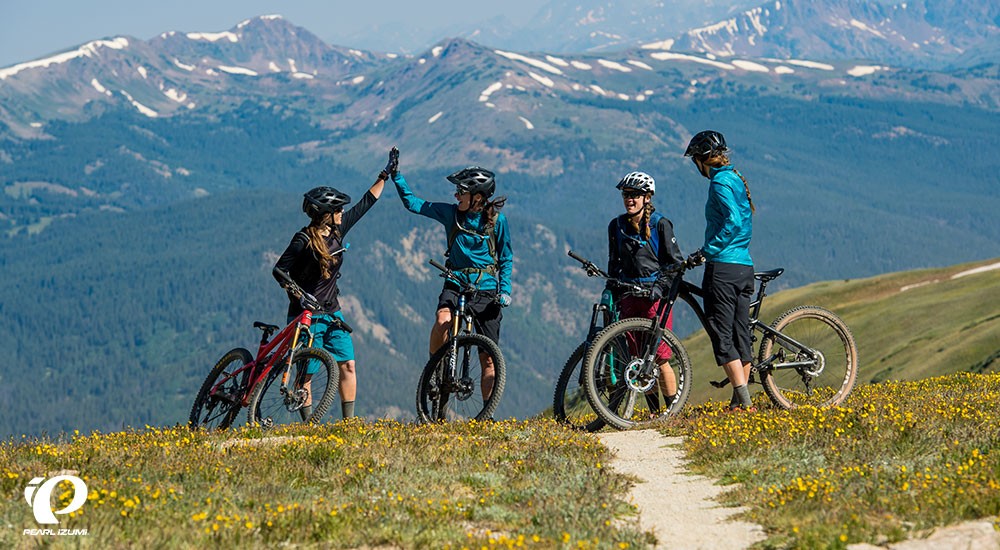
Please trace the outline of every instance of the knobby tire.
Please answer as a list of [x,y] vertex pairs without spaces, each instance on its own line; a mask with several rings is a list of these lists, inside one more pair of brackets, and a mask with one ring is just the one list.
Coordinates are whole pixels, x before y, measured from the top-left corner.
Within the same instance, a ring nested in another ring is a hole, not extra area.
[[221,357],[204,381],[192,406],[189,418],[189,426],[193,429],[202,428],[211,429],[224,429],[230,427],[239,413],[245,381],[248,377],[250,368],[237,376],[236,372],[254,360],[252,354],[244,348],[234,348]]
[[[468,349],[469,363],[469,377],[463,390],[445,387],[443,378],[448,365],[453,343],[450,339],[432,355],[421,374],[416,394],[416,405],[418,420],[425,423],[430,422],[461,420],[487,420],[492,418],[501,399],[505,385],[505,362],[499,347],[490,339],[480,334],[461,334],[455,337],[457,354],[456,375],[461,377],[463,357]],[[479,355],[481,351],[493,360],[494,368],[493,388],[489,399],[484,401],[481,390],[481,378],[483,369]]]

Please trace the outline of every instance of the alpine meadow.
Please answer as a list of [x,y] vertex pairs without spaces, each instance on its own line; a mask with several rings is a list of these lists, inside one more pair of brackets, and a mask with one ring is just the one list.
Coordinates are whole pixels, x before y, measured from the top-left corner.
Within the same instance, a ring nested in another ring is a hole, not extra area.
[[[690,135],[706,127],[725,132],[758,204],[752,252],[757,269],[786,268],[776,292],[812,284],[863,285],[871,276],[984,261],[1000,256],[998,136],[1000,100],[995,7],[953,0],[934,6],[826,0],[745,5],[710,27],[680,30],[652,24],[634,40],[597,44],[552,31],[552,44],[533,43],[526,52],[486,35],[448,38],[414,56],[329,45],[305,28],[278,16],[254,17],[220,33],[166,32],[147,41],[125,36],[102,38],[47,58],[0,69],[0,261],[0,343],[9,357],[0,373],[0,436],[16,436],[182,424],[202,379],[224,351],[257,342],[253,320],[282,323],[286,298],[269,273],[290,235],[303,225],[301,194],[315,185],[333,185],[357,198],[372,183],[393,144],[402,151],[400,167],[419,197],[449,202],[452,188],[443,176],[472,163],[496,170],[516,254],[512,307],[506,309],[502,341],[509,377],[497,418],[530,418],[549,407],[556,375],[584,334],[601,282],[587,277],[565,254],[570,248],[601,264],[607,259],[606,224],[622,207],[614,185],[627,171],[642,170],[657,178],[656,208],[672,221],[685,255],[702,244],[706,185],[681,154]],[[355,326],[359,379],[359,415],[409,421],[440,281],[426,262],[443,257],[446,236],[439,226],[407,215],[390,188],[351,234],[341,286],[345,313]],[[864,379],[917,379],[936,374],[884,336],[876,322],[856,327]],[[996,317],[973,318],[960,311],[940,320],[940,326],[976,324],[985,333],[980,354],[941,369],[996,371]],[[906,319],[935,312],[916,308],[921,292],[904,292]],[[696,381],[717,376],[708,357],[695,362]],[[900,49],[903,32],[921,33],[922,48]],[[533,21],[532,37],[559,26],[557,18]],[[977,10],[976,24],[954,23],[963,10]],[[696,326],[682,316],[677,332],[687,336]],[[869,313],[894,325],[888,313]]]

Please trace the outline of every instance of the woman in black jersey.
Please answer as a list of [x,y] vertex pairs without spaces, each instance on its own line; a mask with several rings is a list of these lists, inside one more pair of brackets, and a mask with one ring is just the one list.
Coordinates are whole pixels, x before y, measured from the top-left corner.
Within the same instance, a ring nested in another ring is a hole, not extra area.
[[[375,203],[380,196],[389,173],[393,171],[397,154],[394,147],[390,154],[390,161],[358,203],[345,212],[344,207],[352,201],[349,196],[331,187],[317,187],[304,194],[302,209],[310,217],[310,224],[296,233],[274,268],[288,274],[302,289],[316,297],[322,308],[312,316],[311,331],[314,337],[313,345],[329,352],[339,365],[339,388],[343,418],[353,417],[356,394],[356,382],[354,348],[350,335],[339,327],[334,319],[344,320],[338,298],[339,290],[337,283],[344,258],[343,249],[345,236]],[[290,295],[288,314],[289,322],[302,312],[298,299]],[[303,419],[311,417],[311,392],[302,411]],[[318,365],[310,365],[307,369],[306,388],[308,392],[310,378],[318,369]],[[283,279],[275,272],[275,278],[281,283]]]
[[[638,285],[650,290],[650,297],[628,295],[619,299],[620,318],[639,317],[653,319],[656,315],[659,303],[670,284],[670,278],[665,275],[666,267],[684,260],[675,238],[671,221],[655,211],[652,201],[655,190],[655,180],[644,172],[631,172],[621,179],[616,187],[621,191],[625,212],[611,220],[608,227],[609,249],[608,273],[611,277],[621,279]],[[675,374],[668,364],[671,354],[669,346],[662,341],[657,350],[657,362],[660,367],[658,386],[665,399],[663,405],[668,411],[676,396],[678,389]],[[655,387],[646,397],[650,412],[661,409]],[[665,326],[672,329],[672,311]]]

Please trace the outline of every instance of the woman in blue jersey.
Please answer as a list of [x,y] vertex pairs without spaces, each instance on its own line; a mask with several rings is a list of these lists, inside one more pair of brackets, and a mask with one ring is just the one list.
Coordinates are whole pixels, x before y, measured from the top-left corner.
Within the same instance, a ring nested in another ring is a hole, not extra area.
[[[304,194],[302,209],[310,219],[310,223],[295,234],[274,267],[274,271],[284,272],[306,292],[316,297],[322,309],[313,313],[311,329],[314,338],[313,345],[327,350],[339,365],[339,388],[343,418],[354,417],[356,393],[356,381],[354,347],[350,336],[334,319],[344,320],[338,299],[339,289],[337,284],[344,258],[343,250],[345,236],[376,202],[381,194],[395,155],[390,151],[390,162],[358,203],[345,212],[344,207],[352,201],[349,196],[331,187],[317,187]],[[289,295],[288,322],[301,313],[302,309],[298,298]],[[311,415],[311,392],[301,412],[303,419],[308,420]],[[309,392],[309,380],[319,365],[308,365],[305,389]],[[276,272],[275,277],[282,285],[284,278]]]
[[[465,283],[472,283],[479,290],[467,303],[467,308],[472,312],[474,329],[499,344],[502,309],[511,303],[511,280],[513,256],[507,219],[500,211],[505,199],[501,197],[491,201],[496,186],[494,172],[473,165],[446,177],[455,187],[455,203],[429,202],[414,195],[402,174],[391,170],[391,176],[404,206],[409,211],[435,220],[444,226],[447,236],[446,264]],[[430,334],[429,351],[432,355],[447,339],[452,320],[452,310],[458,306],[459,288],[447,280],[438,299],[436,318]],[[481,354],[483,365],[482,389],[484,399],[491,395],[494,376],[492,360],[488,355]]]
[[734,409],[753,409],[747,384],[749,377],[752,356],[749,322],[749,308],[754,286],[754,270],[749,248],[752,232],[752,217],[755,210],[746,180],[730,163],[725,139],[721,133],[707,130],[694,135],[684,155],[691,157],[699,173],[710,180],[709,195],[705,211],[707,224],[704,245],[687,259],[691,266],[707,261],[703,282],[704,302],[709,334],[717,364],[723,367],[734,389],[730,407]]

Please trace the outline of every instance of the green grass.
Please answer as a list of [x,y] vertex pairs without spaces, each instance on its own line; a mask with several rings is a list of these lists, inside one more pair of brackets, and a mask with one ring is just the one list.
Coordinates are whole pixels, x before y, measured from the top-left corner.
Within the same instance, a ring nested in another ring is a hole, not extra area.
[[727,414],[719,402],[690,408],[666,432],[687,436],[685,447],[695,471],[737,485],[724,496],[727,503],[748,506],[745,519],[762,524],[770,537],[759,548],[842,548],[858,542],[881,544],[916,537],[928,529],[967,520],[993,517],[996,526],[1000,513],[1000,374],[973,374],[963,373],[911,382],[888,382],[857,387],[842,407],[829,409],[801,408],[790,412],[768,408],[760,395],[761,411],[751,414]]
[[[525,545],[539,547],[647,547],[653,538],[637,530],[635,508],[621,499],[631,480],[604,467],[608,451],[589,435],[572,432],[546,420],[416,426],[387,421],[368,423],[355,420],[320,426],[300,426],[266,433],[251,429],[219,434],[193,433],[184,427],[77,436],[66,442],[27,440],[0,445],[0,526],[0,547],[35,546],[38,538],[21,534],[23,529],[38,527],[22,495],[31,478],[65,470],[74,471],[88,483],[89,499],[77,516],[63,519],[59,528],[88,529],[88,537],[51,537],[62,545],[158,547],[274,547],[285,544],[343,547],[464,548]],[[67,505],[73,494],[67,490],[60,501]]]

